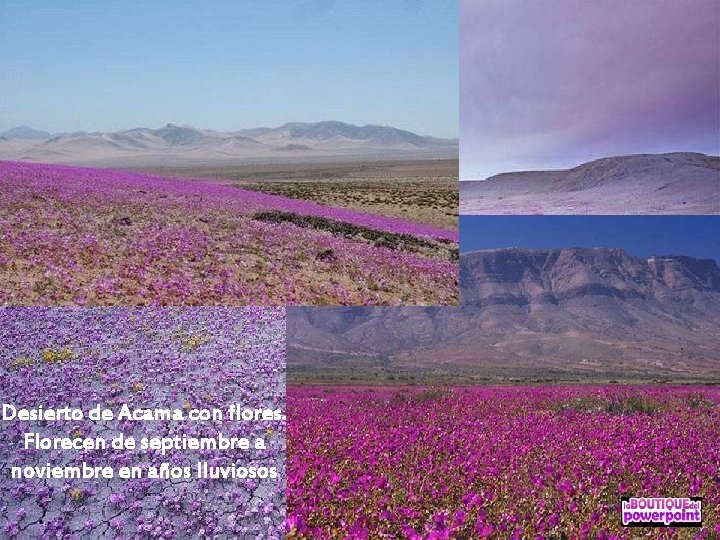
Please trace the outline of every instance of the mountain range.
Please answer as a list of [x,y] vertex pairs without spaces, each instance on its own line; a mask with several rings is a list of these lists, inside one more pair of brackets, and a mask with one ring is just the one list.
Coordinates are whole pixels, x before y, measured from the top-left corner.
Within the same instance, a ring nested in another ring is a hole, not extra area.
[[461,308],[293,308],[288,310],[288,376],[290,380],[416,380],[427,378],[460,382],[476,380],[720,380],[720,271],[715,260],[669,255],[639,258],[620,249],[598,248],[578,248],[539,250],[507,249],[463,253],[460,260]]
[[483,180],[464,181],[460,183],[461,214],[660,214],[720,214],[720,157],[691,152],[676,152],[661,154],[641,154],[601,158],[570,169],[541,171],[526,171],[502,173]]
[[17,140],[45,140],[51,138],[52,134],[48,132],[31,128],[26,126],[19,126],[0,133],[0,137],[6,140],[16,139]]
[[366,156],[401,155],[427,157],[457,157],[458,140],[423,136],[389,126],[369,125],[360,126],[334,121],[312,123],[288,123],[280,127],[244,129],[232,132],[220,132],[170,124],[158,129],[140,128],[114,132],[80,132],[52,134],[23,126],[0,133],[0,159],[87,164],[135,163],[219,162],[243,159],[284,159],[331,156]]

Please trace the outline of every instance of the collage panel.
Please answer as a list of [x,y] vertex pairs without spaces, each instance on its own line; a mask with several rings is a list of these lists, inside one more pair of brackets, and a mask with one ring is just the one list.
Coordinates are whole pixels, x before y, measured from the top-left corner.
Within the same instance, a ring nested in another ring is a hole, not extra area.
[[0,307],[0,380],[2,412],[0,427],[0,521],[2,538],[284,538],[285,520],[285,318],[284,308],[78,308]]
[[[461,307],[408,307],[288,308],[288,479],[287,498],[288,538],[664,538],[670,528],[673,538],[711,538],[720,521],[716,440],[720,439],[720,370],[717,353],[720,348],[720,286],[718,216],[461,216]],[[684,500],[689,504],[662,523],[638,513],[636,526],[623,502],[642,497]]]
[[519,0],[460,0],[460,51],[461,215],[589,214],[720,214],[720,47],[720,11],[715,0],[647,0],[590,2],[575,0],[531,1]]
[[[458,305],[458,236],[457,5],[453,2],[395,4],[376,11],[359,4],[299,0],[271,5],[222,1],[170,7],[132,2],[134,8],[78,6],[44,0],[28,11],[21,2],[5,2],[0,9],[0,67],[5,75],[0,98],[5,105],[0,116],[0,304],[56,306],[349,305]],[[31,39],[40,30],[56,40]],[[62,73],[53,58],[69,68]]]

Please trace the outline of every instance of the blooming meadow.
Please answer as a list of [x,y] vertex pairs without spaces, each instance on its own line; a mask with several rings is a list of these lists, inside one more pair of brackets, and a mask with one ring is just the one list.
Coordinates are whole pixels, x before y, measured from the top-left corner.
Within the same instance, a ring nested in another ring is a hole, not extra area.
[[[7,538],[173,538],[196,537],[229,538],[283,538],[285,526],[285,421],[239,422],[225,419],[213,422],[128,420],[92,421],[30,421],[6,420],[0,422],[0,536]],[[285,408],[285,324],[283,308],[24,308],[0,307],[0,402],[28,408],[91,407],[94,403],[117,411],[125,404],[131,409],[161,407],[182,409],[221,408],[234,403],[247,407]],[[212,466],[277,466],[278,479],[172,479],[143,477],[138,479],[10,479],[12,466],[70,466],[85,463],[89,466],[159,466],[165,462],[180,466],[194,464],[200,459]],[[233,450],[147,450],[25,450],[23,432],[35,431],[46,437],[111,437],[121,433],[128,437],[214,437],[220,432],[229,437],[264,437],[267,449]]]
[[[208,181],[170,179],[146,174],[53,165],[0,162],[0,304],[9,305],[282,305],[411,304],[452,305],[458,302],[457,261],[444,255],[448,249],[457,251],[457,232],[424,225],[247,190]],[[254,219],[258,214],[270,211],[339,223],[400,238],[414,238],[436,248],[437,255],[405,249],[407,242],[369,241],[347,234],[338,234],[285,221]]]
[[[720,389],[716,387],[596,387],[542,386],[532,387],[442,388],[326,388],[292,387],[288,389],[287,508],[288,538],[404,538],[408,539],[493,538],[571,538],[596,539],[667,538],[713,538],[720,530]],[[704,496],[703,529],[623,529],[620,525],[620,496]]]

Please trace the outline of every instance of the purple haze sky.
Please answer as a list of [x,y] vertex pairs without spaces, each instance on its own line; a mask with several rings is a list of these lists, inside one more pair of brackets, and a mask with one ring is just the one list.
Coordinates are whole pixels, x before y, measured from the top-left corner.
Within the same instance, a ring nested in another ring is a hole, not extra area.
[[564,168],[609,155],[674,151],[695,151],[718,155],[720,116],[720,3],[716,0],[489,0],[460,0],[460,87],[461,179],[479,179],[507,171]]

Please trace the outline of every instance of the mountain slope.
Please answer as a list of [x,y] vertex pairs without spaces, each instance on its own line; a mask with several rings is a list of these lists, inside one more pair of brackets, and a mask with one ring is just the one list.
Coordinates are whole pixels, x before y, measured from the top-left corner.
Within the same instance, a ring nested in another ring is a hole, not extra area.
[[0,133],[0,137],[10,140],[12,139],[19,140],[44,140],[50,138],[51,134],[45,131],[31,128],[27,126],[19,126]]
[[510,172],[496,175],[482,181],[461,181],[461,213],[470,214],[538,213],[542,214],[585,213],[659,213],[714,214],[720,213],[720,157],[690,152],[679,152],[663,154],[643,154],[602,158],[567,170]]
[[565,378],[572,377],[616,379],[720,379],[720,271],[715,261],[681,256],[658,256],[645,260],[618,249],[592,248],[551,250],[531,250],[511,249],[473,252],[461,256],[460,279],[463,308],[348,308],[330,311],[294,308],[288,312],[289,375],[301,378],[324,377],[407,377],[419,375],[502,378]]
[[314,123],[289,123],[276,128],[258,128],[226,133],[169,124],[159,129],[139,128],[110,133],[95,132],[91,133],[78,132],[47,136],[35,144],[17,146],[0,140],[0,155],[4,159],[75,163],[80,164],[147,163],[208,162],[255,158],[269,159],[298,157],[403,155],[426,157],[456,157],[458,141],[421,136],[408,131],[386,126],[359,126],[333,121]]
[[280,137],[295,140],[300,139],[314,141],[342,140],[349,141],[359,141],[367,144],[386,145],[411,145],[420,148],[439,146],[457,146],[457,140],[421,136],[411,132],[387,126],[369,125],[359,126],[336,121],[324,121],[316,123],[288,123],[278,128],[263,128],[239,131],[238,134],[246,134],[260,139],[274,137]]

